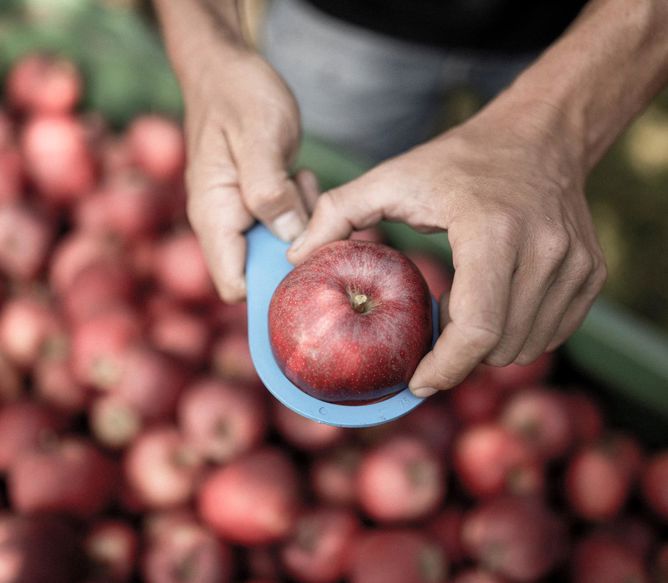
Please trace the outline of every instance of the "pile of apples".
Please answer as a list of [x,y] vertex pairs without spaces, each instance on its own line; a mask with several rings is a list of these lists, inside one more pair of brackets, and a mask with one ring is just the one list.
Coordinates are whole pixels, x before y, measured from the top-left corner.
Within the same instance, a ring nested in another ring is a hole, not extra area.
[[[245,305],[224,305],[217,297],[196,239],[186,222],[183,176],[185,148],[179,124],[154,114],[138,117],[122,134],[112,132],[98,114],[76,111],[84,86],[77,67],[59,57],[34,54],[18,60],[7,77],[0,124],[0,583],[276,583],[283,580],[299,583],[519,583],[550,580],[583,583],[665,583],[668,579],[668,451],[647,453],[633,436],[609,427],[600,408],[585,389],[548,385],[553,359],[548,354],[529,367],[480,368],[458,388],[432,398],[399,421],[368,430],[344,430],[308,421],[276,403],[258,379],[248,353]],[[436,297],[448,289],[451,277],[444,266],[427,255],[412,254]]]

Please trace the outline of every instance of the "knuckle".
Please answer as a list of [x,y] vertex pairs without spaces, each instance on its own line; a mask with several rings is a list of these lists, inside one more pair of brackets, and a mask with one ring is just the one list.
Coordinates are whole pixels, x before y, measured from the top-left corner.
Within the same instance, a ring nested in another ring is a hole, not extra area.
[[572,279],[581,282],[586,281],[592,273],[594,265],[594,260],[590,253],[585,248],[580,246],[572,254],[572,258],[570,262],[570,271],[572,275]]
[[251,212],[258,213],[262,213],[274,210],[283,204],[286,192],[283,184],[278,182],[267,182],[250,186],[245,189],[245,202]]
[[520,218],[514,213],[508,210],[500,210],[492,213],[490,217],[490,223],[496,237],[506,241],[514,239],[520,231],[522,222]]
[[560,263],[566,256],[569,250],[571,242],[568,233],[559,227],[548,232],[542,237],[540,244],[540,255],[551,264]]
[[501,331],[488,325],[471,323],[459,326],[460,332],[470,349],[478,353],[486,353],[496,346],[501,338]]
[[601,261],[593,270],[591,276],[592,285],[596,291],[600,291],[604,286],[608,278],[608,269],[605,261]]

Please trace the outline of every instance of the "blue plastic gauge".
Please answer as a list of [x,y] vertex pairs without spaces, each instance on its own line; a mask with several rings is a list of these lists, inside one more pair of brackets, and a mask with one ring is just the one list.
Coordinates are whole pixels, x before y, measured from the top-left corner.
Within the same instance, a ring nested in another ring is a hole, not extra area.
[[[341,427],[354,428],[368,427],[392,421],[410,412],[424,400],[413,395],[407,387],[383,401],[361,405],[341,405],[319,400],[302,391],[285,376],[275,360],[270,343],[268,327],[269,306],[275,289],[293,267],[285,256],[289,245],[274,237],[265,226],[258,224],[247,233],[248,251],[246,271],[247,283],[247,300],[250,353],[258,374],[269,391],[284,405],[301,415],[317,422]],[[438,335],[438,306],[434,300],[434,343]]]

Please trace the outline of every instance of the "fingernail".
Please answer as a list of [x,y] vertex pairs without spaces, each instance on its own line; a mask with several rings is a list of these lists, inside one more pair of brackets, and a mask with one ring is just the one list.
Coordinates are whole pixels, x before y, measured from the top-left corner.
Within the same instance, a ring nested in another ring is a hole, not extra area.
[[306,231],[303,231],[293,242],[289,250],[290,252],[294,252],[295,251],[303,244],[306,239]]
[[420,398],[424,398],[429,397],[437,393],[438,391],[437,389],[428,387],[420,387],[422,388],[411,389],[411,392],[416,396]]
[[297,237],[303,232],[305,225],[295,210],[291,210],[282,214],[275,219],[272,224],[272,229],[279,238],[287,242],[291,241]]

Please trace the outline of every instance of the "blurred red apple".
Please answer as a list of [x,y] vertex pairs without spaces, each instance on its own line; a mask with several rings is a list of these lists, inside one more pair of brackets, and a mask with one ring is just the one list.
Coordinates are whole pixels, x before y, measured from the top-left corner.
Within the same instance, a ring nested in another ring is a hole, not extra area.
[[467,552],[489,570],[517,582],[532,582],[545,576],[554,568],[565,553],[566,533],[565,526],[559,518],[540,502],[535,499],[524,497],[500,497],[483,503],[466,516],[462,528],[462,538]]
[[431,346],[432,331],[432,303],[427,285],[415,265],[402,254],[386,246],[360,241],[333,242],[319,250],[288,274],[275,291],[269,308],[269,335],[275,357],[282,370],[295,385],[318,399],[336,402],[357,402],[378,399],[395,393],[402,384],[408,382],[419,362]]
[[445,583],[447,579],[447,566],[446,557],[434,542],[418,530],[379,530],[361,535],[354,549],[350,579],[350,583]]
[[572,510],[579,516],[588,520],[598,521],[611,519],[618,515],[624,506],[629,495],[631,486],[629,477],[620,465],[617,457],[604,444],[596,443],[584,447],[569,460],[565,475],[565,488],[566,496]]
[[486,368],[491,380],[502,388],[508,390],[514,390],[533,385],[546,382],[554,366],[554,353],[545,353],[529,365],[524,365],[512,364],[501,367],[488,366]]
[[4,583],[76,583],[81,581],[85,574],[86,563],[79,535],[73,525],[67,521],[53,516],[36,516],[26,517],[3,513],[0,517],[0,580]]
[[71,365],[76,380],[84,385],[102,389],[109,389],[119,383],[123,374],[126,353],[130,347],[139,342],[141,330],[137,314],[128,308],[118,307],[96,315],[75,325],[72,332]]
[[70,366],[69,350],[63,346],[63,350],[48,351],[39,358],[33,369],[33,374],[32,378],[34,395],[39,399],[65,414],[74,415],[82,412],[87,404],[89,395],[85,388],[74,379]]
[[66,424],[64,418],[47,406],[34,401],[22,400],[4,406],[0,411],[0,472],[4,472],[16,461],[32,450],[37,448],[63,430]]
[[255,388],[211,378],[203,378],[188,386],[181,397],[178,408],[178,415],[180,426],[186,438],[195,450],[205,458],[218,463],[227,462],[251,450],[259,444],[265,436],[267,425],[267,415],[264,402]]
[[451,583],[505,583],[502,579],[495,575],[485,570],[476,568],[468,569],[457,574],[451,581]]
[[286,407],[277,401],[273,401],[273,420],[276,428],[281,437],[290,445],[307,452],[317,452],[339,444],[344,439],[346,432],[342,428],[316,422],[302,416]]
[[564,394],[568,409],[575,440],[579,443],[588,443],[596,440],[601,437],[604,427],[603,415],[600,408],[591,396],[581,391]]
[[312,487],[317,497],[322,503],[334,505],[351,505],[357,500],[357,474],[362,455],[361,449],[354,446],[342,446],[324,455],[320,455],[314,459],[311,471],[311,477]]
[[183,170],[185,163],[185,145],[182,129],[173,121],[157,115],[145,115],[134,119],[127,132],[127,144],[132,157],[141,169],[154,179],[160,181],[168,181],[177,177]]
[[298,477],[296,469],[290,459],[280,450],[265,448],[233,461],[226,466],[213,471],[204,482],[199,492],[198,504],[200,516],[218,535],[231,542],[246,545],[260,545],[275,542],[287,536],[293,530],[299,503]]
[[434,517],[428,524],[428,531],[432,534],[434,538],[441,546],[451,565],[462,562],[466,557],[466,552],[463,545],[462,536],[462,527],[465,515],[463,510],[456,506],[447,506]]
[[633,551],[609,536],[598,534],[594,534],[585,537],[578,542],[572,557],[572,583],[649,583],[649,578],[643,562]]
[[85,128],[79,120],[65,115],[41,115],[31,118],[23,128],[21,144],[28,176],[37,188],[41,196],[46,202],[58,206],[70,204],[92,191],[95,184],[95,164],[87,140]]
[[152,583],[231,583],[233,572],[233,556],[230,549],[210,532],[196,522],[175,524],[172,529],[150,540],[143,556],[142,569],[145,581]]
[[0,204],[4,205],[16,202],[23,198],[24,192],[24,179],[23,164],[21,156],[16,148],[1,144],[2,137],[0,134]]
[[448,403],[434,396],[402,418],[398,422],[399,431],[413,435],[419,438],[425,443],[439,456],[444,456],[449,454],[455,436],[456,426]]
[[491,380],[490,375],[486,373],[484,368],[480,367],[450,392],[450,404],[455,417],[462,425],[469,425],[493,421],[497,416],[503,404],[505,396],[504,392]]
[[360,525],[359,521],[352,511],[341,509],[329,509],[324,507],[312,510],[300,516],[296,524],[294,533],[286,542],[281,551],[282,561],[288,574],[296,581],[303,583],[334,583],[344,578],[348,571],[352,551]]
[[574,438],[569,408],[563,395],[543,387],[535,387],[514,394],[504,408],[502,415],[502,421],[503,425],[524,439],[540,458],[547,459],[563,458],[573,444]]
[[9,103],[17,109],[31,113],[48,113],[52,114],[67,113],[73,110],[80,98],[82,91],[82,79],[75,65],[67,59],[57,56],[45,54],[28,54],[16,62],[10,70],[6,83],[6,93]]
[[95,523],[86,535],[84,542],[84,546],[91,568],[92,573],[87,580],[93,583],[129,583],[133,575],[137,559],[139,547],[139,536],[128,522],[115,519],[106,519]]
[[13,507],[24,513],[47,512],[61,512],[85,519],[99,513],[109,505],[115,490],[116,467],[114,462],[84,438],[69,437],[46,444],[40,449],[34,449],[15,459],[9,470],[8,478],[9,494]]
[[208,356],[210,330],[204,318],[198,314],[187,311],[177,306],[172,305],[159,315],[154,318],[150,326],[149,337],[153,345],[162,352],[185,361],[194,366],[201,365]]
[[455,444],[453,461],[457,477],[468,493],[476,497],[489,497],[505,492],[520,494],[529,494],[539,492],[543,489],[543,479],[542,468],[537,462],[532,452],[525,442],[502,426],[494,424],[479,424],[466,429],[460,434]]
[[658,516],[663,522],[668,522],[668,451],[663,451],[654,455],[648,462],[644,470],[642,477],[642,493],[647,504]]
[[450,291],[452,284],[452,276],[445,262],[433,255],[422,251],[411,251],[406,254],[419,269],[428,285],[431,294],[438,300]]
[[143,423],[140,413],[123,398],[112,393],[97,397],[91,405],[88,415],[88,419],[91,431],[96,440],[103,445],[112,449],[123,448],[133,441],[141,431]]
[[194,234],[189,231],[183,231],[168,236],[161,241],[156,249],[155,258],[155,276],[160,286],[176,299],[188,302],[198,302],[205,301],[214,297],[213,287],[201,248]]
[[24,389],[22,376],[16,366],[7,358],[5,354],[0,351],[0,404],[3,404],[14,401],[20,398]]
[[30,280],[36,277],[45,262],[51,241],[51,227],[43,217],[30,208],[19,203],[13,203],[0,205],[0,270],[10,277],[21,280]]
[[231,330],[218,337],[213,345],[211,358],[213,367],[216,374],[224,379],[235,381],[242,381],[253,384],[261,384],[260,380],[250,355],[247,332],[245,328],[241,330]]
[[433,512],[444,497],[446,488],[445,470],[441,462],[425,443],[414,437],[397,435],[372,449],[364,455],[358,471],[358,494],[361,507],[372,518],[380,522],[397,522],[421,519]]
[[177,430],[170,426],[158,426],[148,430],[139,436],[125,452],[124,469],[127,481],[142,503],[151,508],[168,508],[187,503],[193,494],[201,468],[201,460]]

